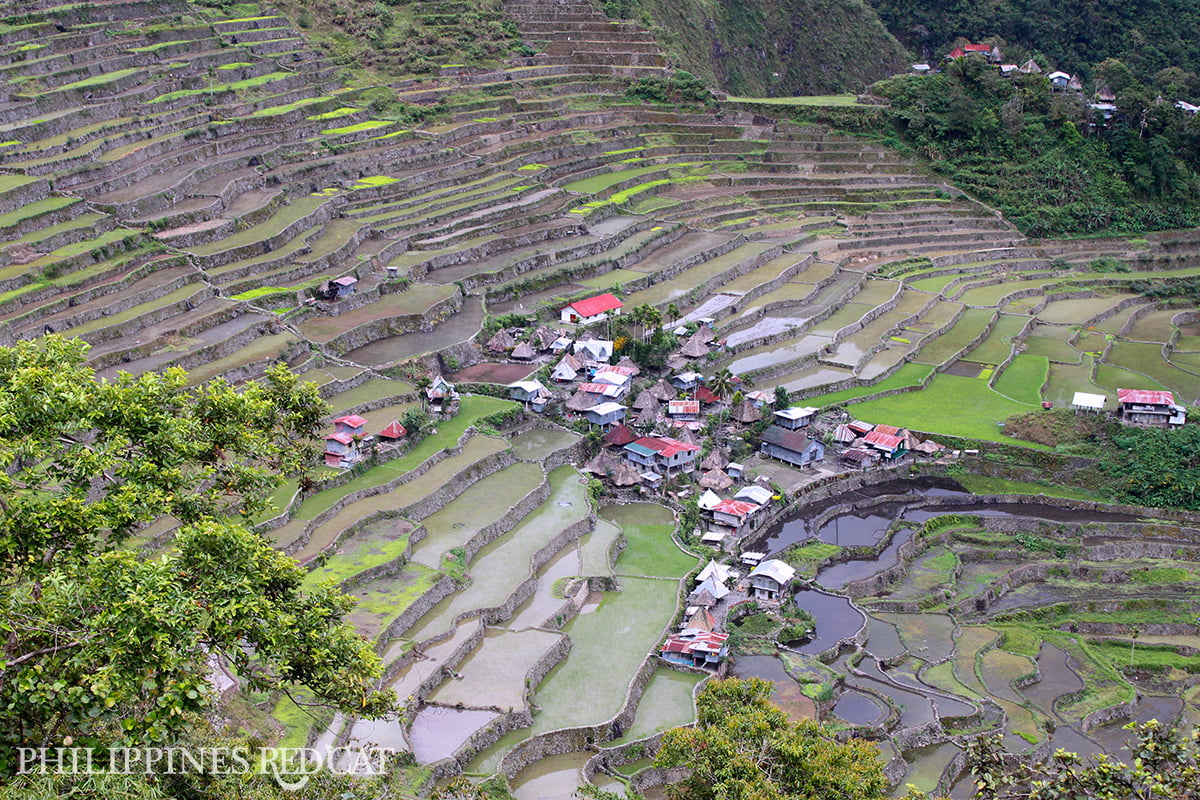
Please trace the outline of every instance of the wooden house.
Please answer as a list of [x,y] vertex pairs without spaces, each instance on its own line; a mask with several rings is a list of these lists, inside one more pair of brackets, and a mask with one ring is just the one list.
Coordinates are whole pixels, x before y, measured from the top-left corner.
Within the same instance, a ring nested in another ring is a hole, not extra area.
[[795,570],[785,562],[775,559],[769,559],[759,563],[749,575],[747,579],[750,585],[749,594],[752,598],[773,601],[781,600],[795,575]]
[[1183,425],[1186,421],[1186,410],[1183,406],[1175,404],[1172,392],[1163,390],[1142,390],[1118,389],[1117,395],[1118,405],[1118,418],[1124,424],[1152,426],[1168,426],[1175,427]]
[[793,407],[774,412],[774,425],[790,430],[794,430],[806,427],[814,420],[818,409],[813,407]]
[[760,452],[764,455],[798,466],[803,467],[823,460],[825,453],[824,444],[815,439],[811,439],[802,432],[784,429],[778,426],[772,425],[765,430],[761,438]]
[[590,408],[585,412],[588,421],[595,425],[606,426],[619,423],[625,417],[626,407],[617,402],[604,402]]
[[718,633],[697,628],[688,628],[678,634],[668,636],[661,649],[660,655],[664,660],[675,663],[708,669],[716,669],[728,653],[728,634]]
[[335,433],[325,436],[324,458],[326,466],[338,468],[347,468],[361,460],[361,453],[359,449],[357,440],[348,433]]
[[869,433],[863,438],[863,443],[879,453],[885,458],[894,460],[904,456],[907,451],[904,440],[901,436],[887,433],[876,430]]

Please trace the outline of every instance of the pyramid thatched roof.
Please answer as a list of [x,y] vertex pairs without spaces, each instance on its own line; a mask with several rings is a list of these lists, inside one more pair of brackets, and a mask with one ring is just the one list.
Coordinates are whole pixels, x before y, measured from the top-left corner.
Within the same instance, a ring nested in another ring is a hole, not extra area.
[[748,400],[747,399],[733,407],[730,411],[730,417],[740,423],[747,424],[759,421],[762,417],[762,412],[754,403]]
[[656,423],[658,415],[658,408],[647,408],[640,411],[634,422],[635,425],[642,427],[651,427]]
[[723,470],[730,462],[723,451],[719,448],[714,448],[703,460],[700,465],[702,470]]
[[662,402],[677,398],[677,392],[666,380],[660,378],[658,382],[656,383],[648,390],[654,398]]
[[506,352],[512,349],[516,343],[508,331],[502,329],[495,334],[487,343],[487,348],[494,352]]
[[616,470],[620,463],[627,463],[612,451],[606,449],[602,449],[594,457],[583,465],[583,470],[596,475],[607,476]]
[[728,488],[734,484],[733,479],[720,469],[714,469],[703,473],[698,483],[701,487],[716,490],[723,490]]
[[583,412],[597,404],[596,396],[582,391],[577,391],[565,402],[566,409],[576,412]]
[[650,391],[647,389],[640,392],[632,405],[633,409],[640,410],[650,408],[658,409],[659,402]]
[[517,359],[530,360],[536,357],[536,352],[532,346],[527,342],[520,342],[512,351],[511,356]]
[[698,336],[692,336],[684,345],[681,349],[681,354],[689,358],[700,358],[707,355],[711,350]]
[[688,427],[682,427],[674,430],[674,438],[681,442],[688,444],[700,444],[694,433]]
[[620,464],[616,468],[611,475],[611,479],[614,485],[621,487],[635,485],[640,483],[641,479],[636,469],[631,462],[622,459]]
[[539,325],[531,335],[528,340],[539,350],[547,350],[559,338],[557,332],[552,330],[544,325]]

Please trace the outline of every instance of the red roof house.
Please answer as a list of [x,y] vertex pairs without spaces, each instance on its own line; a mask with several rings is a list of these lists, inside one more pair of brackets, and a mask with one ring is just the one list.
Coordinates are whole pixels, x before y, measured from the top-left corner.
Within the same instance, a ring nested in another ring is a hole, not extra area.
[[1117,389],[1118,413],[1120,421],[1127,424],[1146,425],[1161,425],[1180,426],[1186,421],[1186,408],[1176,404],[1172,392],[1163,390],[1143,390]]
[[334,420],[335,430],[336,433],[349,433],[351,436],[363,434],[367,420],[359,415],[347,415]]
[[621,447],[635,441],[639,438],[637,434],[626,425],[622,424],[615,426],[606,433],[603,438],[603,442],[607,445]]
[[906,451],[903,438],[899,436],[889,434],[874,430],[866,435],[863,440],[865,444],[882,453],[888,458],[894,459],[903,456]]
[[605,319],[610,312],[615,314],[619,313],[623,305],[622,301],[610,293],[605,293],[589,298],[573,302],[562,309],[560,315],[563,322],[587,324]]

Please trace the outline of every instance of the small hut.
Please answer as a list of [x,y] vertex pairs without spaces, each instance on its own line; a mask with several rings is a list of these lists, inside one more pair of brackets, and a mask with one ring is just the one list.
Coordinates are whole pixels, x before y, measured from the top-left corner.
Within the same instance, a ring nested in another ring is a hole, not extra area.
[[639,411],[648,408],[658,409],[659,402],[651,392],[647,389],[640,392],[632,404],[632,408]]
[[387,440],[394,441],[402,438],[408,433],[402,424],[398,421],[391,421],[379,434],[379,438]]
[[722,470],[729,464],[729,460],[720,448],[714,448],[703,460],[700,465],[702,470]]
[[697,336],[693,336],[685,343],[680,352],[683,356],[694,359],[704,357],[710,352],[710,348]]
[[512,358],[526,361],[534,359],[537,354],[533,347],[527,342],[521,342],[513,348],[511,355]]
[[495,353],[504,353],[510,351],[515,347],[516,343],[511,335],[507,330],[502,329],[495,334],[487,343],[487,349]]
[[665,402],[677,398],[676,390],[665,379],[661,379],[648,390],[655,399],[661,402]]
[[618,487],[625,487],[635,485],[640,483],[641,479],[636,469],[632,463],[626,460],[621,460],[621,463],[616,467],[611,476],[612,483]]
[[759,408],[750,400],[743,400],[742,402],[733,407],[730,411],[730,418],[743,424],[749,424],[761,420],[762,414]]
[[729,488],[734,483],[733,479],[720,469],[716,469],[704,472],[698,482],[699,486],[707,489],[718,490],[724,490]]

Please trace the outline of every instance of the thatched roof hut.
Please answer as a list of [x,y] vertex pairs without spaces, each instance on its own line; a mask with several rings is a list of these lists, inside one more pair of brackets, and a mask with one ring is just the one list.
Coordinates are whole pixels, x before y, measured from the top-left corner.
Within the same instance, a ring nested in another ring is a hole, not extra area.
[[705,356],[710,352],[710,348],[700,339],[696,336],[692,336],[684,345],[680,351],[682,355],[691,358],[700,358]]
[[622,487],[636,485],[642,481],[636,469],[632,463],[623,459],[613,472],[611,476],[611,480],[615,486]]
[[531,360],[537,356],[536,352],[532,346],[527,342],[521,342],[511,351],[511,357],[516,359],[525,360]]
[[516,342],[507,330],[502,329],[495,334],[488,342],[486,346],[490,351],[498,353],[508,352],[515,346]]
[[704,472],[698,482],[699,486],[709,489],[718,490],[723,490],[731,487],[735,481],[721,469],[715,469]]
[[762,419],[762,414],[760,409],[752,402],[748,400],[743,400],[742,402],[733,407],[730,411],[730,417],[736,421],[745,424],[756,422]]
[[723,470],[730,462],[724,453],[720,448],[714,448],[703,460],[700,465],[701,469],[706,470]]
[[664,379],[660,379],[648,390],[654,398],[661,402],[665,402],[677,398],[677,391]]

